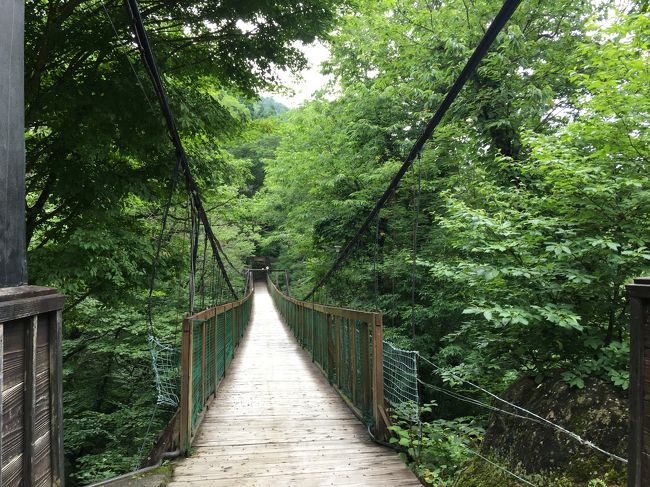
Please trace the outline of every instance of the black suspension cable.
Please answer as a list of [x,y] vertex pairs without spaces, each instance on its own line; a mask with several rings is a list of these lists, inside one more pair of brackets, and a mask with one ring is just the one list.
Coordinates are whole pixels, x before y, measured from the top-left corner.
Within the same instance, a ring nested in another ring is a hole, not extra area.
[[191,172],[186,153],[183,146],[161,77],[144,26],[140,13],[137,0],[125,0],[127,8],[132,20],[136,39],[141,55],[144,64],[150,77],[159,100],[160,106],[165,119],[171,140],[176,150],[176,157],[183,169],[188,193],[190,194],[199,217],[210,242],[215,258],[225,281],[233,297],[239,299],[237,294],[228,276],[221,257],[223,250],[212,229],[201,199],[200,192]]
[[206,266],[207,246],[207,237],[204,233],[203,249],[202,262],[201,275],[199,287],[201,295],[201,309],[205,309],[205,299],[206,295],[205,284]]
[[160,232],[156,242],[156,251],[153,262],[150,277],[147,305],[147,323],[149,335],[154,336],[152,299],[155,283],[162,244],[167,224],[168,217],[177,183],[180,165],[177,161],[173,170],[170,185],[167,201],[164,209]]
[[188,203],[190,210],[190,230],[189,234],[190,250],[190,265],[189,288],[189,313],[190,315],[194,313],[194,309],[196,289],[196,268],[198,244],[198,238],[200,230],[197,217],[196,216],[196,211],[190,197]]
[[412,264],[411,301],[411,325],[412,339],[416,339],[416,329],[415,304],[417,279],[416,275],[417,267],[417,243],[419,223],[421,186],[422,176],[422,163],[421,156],[418,156],[417,173],[417,186],[414,192],[414,208],[415,216],[413,225],[412,248]]
[[391,181],[386,189],[353,237],[348,241],[343,249],[339,252],[335,261],[326,273],[302,300],[307,301],[321,286],[327,282],[332,275],[349,256],[362,236],[366,231],[410,167],[415,159],[421,151],[426,142],[431,136],[471,75],[475,72],[478,66],[487,53],[492,44],[517,8],[522,0],[506,0],[490,26],[476,48],[442,102],[411,149],[406,159]]

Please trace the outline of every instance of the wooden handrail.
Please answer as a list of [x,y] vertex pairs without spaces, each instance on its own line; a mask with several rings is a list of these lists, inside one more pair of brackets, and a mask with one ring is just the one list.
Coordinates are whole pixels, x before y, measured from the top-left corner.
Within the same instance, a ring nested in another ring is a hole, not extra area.
[[637,278],[633,284],[626,285],[630,306],[631,317],[630,342],[630,378],[629,389],[630,405],[628,451],[628,487],[642,487],[650,485],[650,404],[647,399],[650,392],[650,278]]

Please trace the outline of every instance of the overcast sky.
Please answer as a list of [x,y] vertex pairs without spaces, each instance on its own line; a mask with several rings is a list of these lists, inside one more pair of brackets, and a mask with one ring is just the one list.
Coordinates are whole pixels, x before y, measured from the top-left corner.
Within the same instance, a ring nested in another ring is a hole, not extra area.
[[291,108],[296,107],[313,96],[314,92],[320,89],[327,83],[328,78],[320,74],[320,64],[329,57],[329,50],[322,44],[317,42],[308,46],[302,46],[301,50],[305,53],[309,66],[298,75],[294,75],[285,71],[280,72],[280,79],[282,83],[293,91],[293,94],[262,92],[260,96],[271,96],[276,100]]

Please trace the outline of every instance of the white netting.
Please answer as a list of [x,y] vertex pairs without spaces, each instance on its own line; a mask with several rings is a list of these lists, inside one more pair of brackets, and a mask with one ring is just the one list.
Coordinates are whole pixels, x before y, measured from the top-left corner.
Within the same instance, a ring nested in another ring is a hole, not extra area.
[[178,348],[170,345],[163,344],[155,337],[149,335],[149,341],[153,367],[157,390],[157,404],[177,407],[179,403],[179,398],[178,393],[180,384],[179,363],[180,354]]
[[419,421],[419,400],[418,385],[417,364],[418,352],[400,349],[390,343],[384,340],[383,345],[384,396],[387,402],[395,409],[408,416],[414,421]]

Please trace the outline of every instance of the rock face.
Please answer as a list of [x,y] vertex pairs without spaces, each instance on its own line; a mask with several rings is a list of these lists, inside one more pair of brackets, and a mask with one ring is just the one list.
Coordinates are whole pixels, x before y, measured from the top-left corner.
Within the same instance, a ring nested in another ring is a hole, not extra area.
[[[525,420],[501,413],[496,413],[491,416],[480,453],[530,479],[537,479],[536,485],[561,486],[625,486],[626,468],[624,464],[592,449],[547,425]],[[509,401],[533,412],[575,433],[596,445],[626,459],[627,445],[628,412],[626,393],[597,378],[586,379],[584,389],[576,389],[566,384],[558,375],[538,385],[532,378],[521,378],[511,386],[503,397]],[[462,474],[456,485],[466,487],[503,487],[510,484],[510,480],[495,468],[477,458]],[[498,407],[515,412],[512,408],[494,403]],[[515,481],[511,485],[521,485]]]

